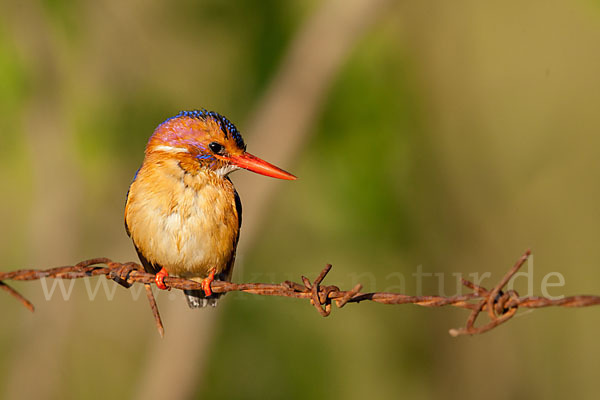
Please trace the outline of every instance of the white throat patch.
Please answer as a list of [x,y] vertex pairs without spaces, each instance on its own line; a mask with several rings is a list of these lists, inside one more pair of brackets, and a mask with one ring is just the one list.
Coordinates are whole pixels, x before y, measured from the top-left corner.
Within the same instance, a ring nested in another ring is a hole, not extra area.
[[213,171],[218,175],[222,177],[226,176],[230,173],[236,170],[240,169],[240,167],[233,165],[228,165],[215,170]]

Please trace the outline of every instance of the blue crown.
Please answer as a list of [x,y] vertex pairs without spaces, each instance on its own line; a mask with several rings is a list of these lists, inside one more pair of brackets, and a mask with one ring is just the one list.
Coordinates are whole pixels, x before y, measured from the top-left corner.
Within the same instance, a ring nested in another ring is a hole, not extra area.
[[199,119],[204,120],[211,118],[219,123],[221,129],[227,138],[230,133],[235,140],[238,147],[245,150],[246,146],[240,132],[238,130],[232,122],[231,122],[225,117],[216,112],[212,111],[208,111],[205,109],[199,109],[201,110],[182,111],[178,114],[164,121],[163,123],[175,118],[186,117]]

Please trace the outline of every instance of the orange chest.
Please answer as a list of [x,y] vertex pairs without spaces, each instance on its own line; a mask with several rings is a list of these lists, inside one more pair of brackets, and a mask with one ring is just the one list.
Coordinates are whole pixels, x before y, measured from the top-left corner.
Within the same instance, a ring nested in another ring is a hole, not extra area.
[[239,217],[236,202],[236,194],[232,184],[227,178],[215,177],[203,172],[195,174],[187,173],[178,166],[165,164],[158,167],[143,166],[131,188],[128,196],[125,215],[126,223],[132,238],[139,250],[149,262],[167,269],[170,274],[188,278],[205,276],[209,269],[214,268],[218,274],[232,265],[239,232]]

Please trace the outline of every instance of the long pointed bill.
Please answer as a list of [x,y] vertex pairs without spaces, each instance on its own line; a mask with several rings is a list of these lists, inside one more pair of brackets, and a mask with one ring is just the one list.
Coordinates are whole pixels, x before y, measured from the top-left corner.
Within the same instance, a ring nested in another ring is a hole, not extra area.
[[229,158],[232,163],[240,167],[256,173],[280,179],[291,180],[297,179],[295,176],[263,160],[249,153],[246,152],[238,156],[230,156]]

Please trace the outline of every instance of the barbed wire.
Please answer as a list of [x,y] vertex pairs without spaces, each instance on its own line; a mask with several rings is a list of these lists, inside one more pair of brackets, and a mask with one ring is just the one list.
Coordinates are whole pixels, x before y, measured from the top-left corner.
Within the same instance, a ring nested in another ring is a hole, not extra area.
[[[352,290],[344,290],[332,285],[321,285],[333,266],[327,265],[312,283],[306,276],[301,276],[302,284],[288,281],[279,284],[263,283],[236,283],[221,281],[212,281],[211,290],[215,293],[223,293],[236,291],[266,296],[275,296],[308,299],[320,314],[325,317],[331,313],[333,302],[339,309],[350,303],[358,303],[364,301],[371,301],[384,304],[414,304],[427,307],[436,307],[451,306],[471,310],[465,326],[458,329],[450,329],[451,336],[482,334],[502,324],[514,316],[519,308],[565,307],[586,307],[600,304],[600,296],[590,295],[580,295],[554,299],[532,296],[522,297],[514,290],[502,291],[510,279],[520,269],[532,253],[528,249],[491,291],[462,278],[462,284],[474,292],[468,294],[452,296],[411,296],[399,293],[383,292],[361,293],[362,285],[358,283]],[[128,289],[135,283],[144,284],[151,309],[160,335],[164,337],[164,329],[151,287],[155,282],[155,275],[144,271],[140,265],[132,262],[124,263],[115,262],[107,258],[95,258],[70,266],[65,266],[44,270],[26,269],[0,273],[0,288],[6,291],[31,311],[35,311],[33,304],[3,281],[27,281],[45,278],[64,279],[75,279],[103,275]],[[182,290],[202,289],[200,282],[169,276],[164,279],[165,284],[170,288]],[[478,318],[484,311],[490,321],[479,326],[474,326]]]

